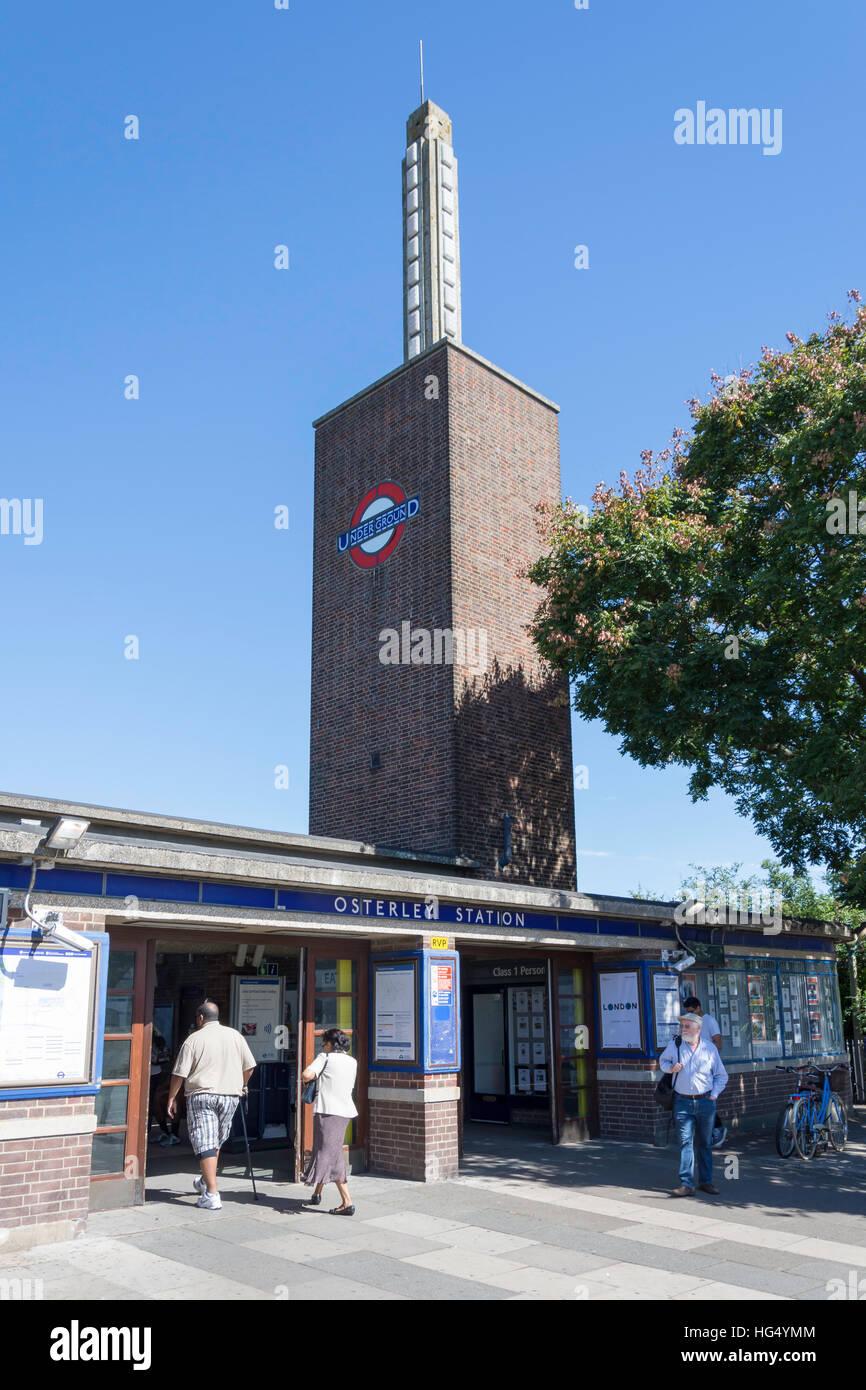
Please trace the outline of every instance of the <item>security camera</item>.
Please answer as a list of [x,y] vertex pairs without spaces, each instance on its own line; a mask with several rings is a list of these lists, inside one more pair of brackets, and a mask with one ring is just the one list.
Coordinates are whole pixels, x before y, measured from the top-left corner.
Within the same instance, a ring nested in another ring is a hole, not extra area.
[[685,954],[678,960],[671,962],[673,969],[679,973],[681,973],[695,963],[695,957],[689,954]]
[[43,922],[38,923],[41,929],[43,941],[56,942],[69,948],[90,954],[93,949],[94,943],[83,936],[66,927],[63,922],[62,916],[59,912],[51,911],[46,916]]

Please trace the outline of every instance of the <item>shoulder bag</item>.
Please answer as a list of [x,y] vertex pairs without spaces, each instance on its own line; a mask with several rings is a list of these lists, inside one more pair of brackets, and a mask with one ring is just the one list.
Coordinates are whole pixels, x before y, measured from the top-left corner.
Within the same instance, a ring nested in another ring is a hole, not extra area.
[[327,1060],[321,1073],[303,1086],[301,1095],[302,1103],[307,1104],[314,1104],[315,1102],[320,1078],[324,1073],[327,1068]]
[[[673,1073],[665,1072],[655,1087],[655,1102],[665,1110],[672,1110],[674,1098],[673,1082],[674,1078]],[[677,1061],[680,1062],[680,1048],[682,1041],[681,1035],[677,1035],[673,1040],[677,1048]]]

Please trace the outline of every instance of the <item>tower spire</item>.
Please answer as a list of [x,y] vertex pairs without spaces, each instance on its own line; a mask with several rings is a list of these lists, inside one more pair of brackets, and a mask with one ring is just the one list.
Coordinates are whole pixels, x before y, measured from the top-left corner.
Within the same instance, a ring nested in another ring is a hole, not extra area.
[[[457,171],[452,142],[452,123],[447,113],[426,99],[407,121],[407,148],[403,163],[404,264],[404,361],[408,362],[444,338],[460,343],[462,331]],[[420,51],[423,94],[423,46]]]
[[421,98],[421,103],[423,106],[425,100],[424,93],[424,79],[423,56],[423,40],[419,40],[420,72]]

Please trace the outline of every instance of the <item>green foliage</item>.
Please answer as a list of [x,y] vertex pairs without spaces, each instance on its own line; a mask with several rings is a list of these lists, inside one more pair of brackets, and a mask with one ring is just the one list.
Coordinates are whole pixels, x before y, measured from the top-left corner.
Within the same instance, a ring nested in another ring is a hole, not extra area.
[[[852,291],[853,323],[832,314],[826,331],[803,342],[789,333],[790,352],[764,349],[761,362],[725,383],[717,377],[708,403],[693,402],[693,433],[676,430],[671,446],[656,458],[647,450],[632,482],[622,472],[618,489],[597,486],[591,516],[569,501],[557,509],[540,508],[547,550],[528,573],[545,593],[531,631],[540,654],[572,681],[575,708],[621,739],[621,749],[644,766],[682,765],[691,769],[690,794],[696,801],[721,786],[769,840],[797,886],[808,864],[825,864],[837,877],[837,892],[852,905],[866,907],[866,807],[862,771],[866,754],[866,310]],[[842,503],[849,521],[845,532],[832,527]]]

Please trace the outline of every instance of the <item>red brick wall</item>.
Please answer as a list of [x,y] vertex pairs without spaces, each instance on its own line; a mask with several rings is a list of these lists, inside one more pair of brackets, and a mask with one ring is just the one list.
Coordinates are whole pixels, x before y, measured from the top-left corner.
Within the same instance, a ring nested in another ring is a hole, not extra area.
[[[14,1139],[0,1141],[0,1228],[12,1229],[24,1226],[51,1224],[65,1220],[72,1221],[77,1230],[84,1230],[88,1208],[92,1137],[89,1133]],[[7,1102],[0,1104],[0,1120],[20,1120],[66,1119],[93,1114],[94,1104],[92,1097]]]
[[440,1180],[456,1176],[458,1171],[459,1100],[431,1103],[400,1100],[400,1091],[431,1090],[457,1086],[457,1074],[405,1076],[395,1073],[373,1072],[370,1081],[371,1086],[393,1089],[395,1097],[394,1101],[371,1097],[369,1101],[369,1161],[371,1171],[407,1179],[424,1180]]
[[[424,852],[461,853],[480,860],[482,874],[491,875],[502,847],[502,815],[512,813],[513,862],[505,876],[528,883],[574,888],[575,860],[570,721],[564,687],[541,670],[525,628],[540,596],[519,572],[539,553],[534,505],[560,498],[557,413],[456,348],[444,347],[402,371],[319,426],[316,437],[310,831]],[[361,571],[336,545],[361,497],[375,483],[393,479],[421,503],[393,555],[375,571]],[[484,676],[454,665],[392,666],[379,662],[379,632],[406,622],[414,628],[480,630],[486,634],[488,669]],[[439,399],[427,399],[426,386],[435,376]],[[381,768],[371,770],[370,754],[379,753]]]
[[[654,1102],[654,1086],[662,1074],[653,1061],[599,1061],[599,1063],[599,1113],[601,1137],[665,1143],[669,1114]],[[796,1089],[796,1078],[772,1068],[757,1072],[730,1072],[728,1083],[719,1100],[717,1109],[722,1120],[731,1130],[771,1125],[788,1096]],[[628,1071],[643,1071],[653,1067],[655,1079],[638,1081],[604,1080],[605,1070]],[[851,1102],[850,1079],[846,1076],[845,1085],[837,1089],[847,1104]],[[820,1060],[822,1066],[831,1064]]]

